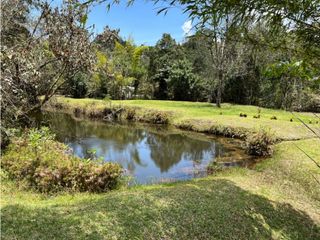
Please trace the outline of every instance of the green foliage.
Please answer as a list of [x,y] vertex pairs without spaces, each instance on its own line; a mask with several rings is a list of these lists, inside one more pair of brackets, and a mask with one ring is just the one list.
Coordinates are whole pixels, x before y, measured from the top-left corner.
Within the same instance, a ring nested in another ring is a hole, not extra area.
[[298,109],[303,103],[301,102],[302,98],[303,88],[300,86],[308,86],[312,80],[314,74],[311,68],[301,61],[286,61],[284,62],[279,62],[268,65],[265,69],[263,73],[266,79],[265,90],[272,95],[273,95],[273,101],[274,107],[286,109],[292,109],[295,103]]
[[28,133],[28,144],[33,148],[36,150],[41,150],[41,148],[44,143],[45,142],[49,140],[53,140],[55,136],[51,133],[48,127],[42,127],[38,130],[39,129],[30,129]]
[[[83,85],[87,87],[87,97],[104,98],[107,94],[113,99],[149,99],[153,98],[162,100],[215,101],[219,104],[221,100],[229,102],[295,110],[303,111],[310,109],[317,109],[317,102],[308,99],[319,94],[319,78],[318,63],[311,57],[291,50],[291,48],[301,49],[302,45],[295,41],[296,37],[293,32],[289,33],[284,29],[279,29],[277,35],[273,34],[272,29],[266,22],[252,23],[248,29],[229,27],[223,28],[218,24],[225,20],[222,18],[208,27],[198,29],[194,36],[189,36],[182,45],[178,43],[168,34],[164,34],[154,47],[136,46],[132,39],[124,41],[114,32],[107,28],[96,42],[96,67],[88,81],[77,80],[70,85],[82,93]],[[84,96],[76,91],[71,96]],[[222,45],[220,38],[226,39]],[[216,35],[217,41],[211,42]],[[113,42],[113,47],[109,40]]]
[[63,92],[65,95],[69,95],[75,98],[82,98],[86,96],[88,90],[89,80],[89,74],[82,73],[78,73],[73,76],[67,79],[65,86],[64,84]]
[[168,99],[169,95],[168,80],[169,82],[170,70],[173,63],[177,61],[177,59],[184,59],[184,52],[182,47],[178,45],[172,37],[168,34],[163,34],[162,38],[156,44],[148,53],[150,59],[148,72],[150,77],[151,83],[154,89],[153,96],[158,99]]
[[173,64],[169,71],[168,84],[169,92],[170,90],[169,96],[174,100],[197,100],[201,99],[201,94],[203,91],[203,87],[201,84],[200,80],[192,71],[192,67],[190,62],[184,59],[185,60],[179,60],[173,63]]
[[101,162],[94,160],[84,160],[68,155],[66,146],[53,140],[54,136],[49,132],[48,128],[41,128],[40,130],[32,129],[19,138],[15,138],[12,144],[11,143],[2,159],[1,166],[7,172],[9,177],[20,182],[25,182],[28,187],[33,188],[41,192],[52,192],[69,190],[76,191],[104,192],[116,188],[122,173],[122,169],[118,164]]
[[115,41],[112,51],[100,47],[100,50],[96,50],[97,63],[89,84],[89,96],[102,98],[108,95],[113,99],[123,99],[132,98],[141,82],[145,80],[146,75],[146,71],[144,59],[144,54],[149,48],[145,46],[135,46],[132,40],[124,42]]
[[91,97],[99,98],[103,98],[108,92],[109,86],[112,81],[112,67],[110,62],[109,62],[106,54],[98,50],[96,50],[96,62],[95,69],[91,76],[90,80],[88,84],[88,95]]

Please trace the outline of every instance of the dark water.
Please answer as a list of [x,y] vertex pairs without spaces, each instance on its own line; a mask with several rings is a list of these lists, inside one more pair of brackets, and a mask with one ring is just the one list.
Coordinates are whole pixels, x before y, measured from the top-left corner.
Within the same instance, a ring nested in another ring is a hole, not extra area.
[[82,158],[88,158],[92,157],[101,158],[105,161],[117,162],[123,166],[126,170],[127,174],[133,176],[138,183],[144,183],[188,179],[206,175],[206,168],[210,161],[215,161],[230,165],[237,164],[247,158],[240,146],[238,141],[219,138],[215,138],[200,134],[181,131],[173,128],[136,124],[126,124],[106,123],[97,121],[77,120],[69,115],[60,113],[46,113],[42,115],[42,122],[48,124],[53,132],[55,133],[58,140],[68,145],[72,150],[74,154]]

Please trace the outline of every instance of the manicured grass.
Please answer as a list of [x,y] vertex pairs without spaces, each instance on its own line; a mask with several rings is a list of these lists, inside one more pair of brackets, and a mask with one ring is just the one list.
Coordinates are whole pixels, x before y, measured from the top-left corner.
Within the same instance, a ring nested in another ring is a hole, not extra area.
[[[279,110],[260,108],[260,118],[258,119],[252,117],[258,115],[258,107],[242,105],[222,104],[222,108],[218,108],[213,104],[207,103],[187,102],[169,101],[147,100],[127,100],[123,101],[112,101],[111,105],[116,106],[120,105],[126,107],[131,107],[136,108],[143,112],[147,110],[156,110],[170,113],[170,123],[177,126],[186,121],[192,122],[193,128],[202,131],[206,131],[213,126],[219,126],[255,130],[262,127],[271,129],[275,134],[277,138],[288,140],[314,137],[314,134],[310,131],[297,119],[290,112]],[[78,108],[89,110],[100,110],[110,106],[110,102],[106,102],[102,100],[86,99],[77,99],[57,97],[56,101],[71,109]],[[320,120],[311,113],[293,113],[296,115],[320,134]],[[240,113],[247,114],[246,118],[238,116]],[[274,115],[278,120],[270,120]],[[293,118],[293,122],[289,121]]]
[[320,189],[315,179],[320,180],[320,170],[296,147],[298,146],[310,154],[316,161],[320,162],[319,138],[289,142],[284,142],[277,144],[274,156],[261,162],[253,169],[235,168],[217,175],[185,182],[136,187],[114,191],[104,194],[64,194],[56,196],[50,196],[38,194],[17,189],[14,183],[2,176],[1,197],[1,203],[2,239],[295,239],[310,240],[320,239]]

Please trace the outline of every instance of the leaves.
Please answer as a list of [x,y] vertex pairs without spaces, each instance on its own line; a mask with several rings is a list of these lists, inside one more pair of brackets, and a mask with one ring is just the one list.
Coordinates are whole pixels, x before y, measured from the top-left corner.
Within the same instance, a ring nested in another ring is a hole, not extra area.
[[81,16],[80,21],[84,26],[87,22],[88,16],[87,14],[83,14],[85,15]]

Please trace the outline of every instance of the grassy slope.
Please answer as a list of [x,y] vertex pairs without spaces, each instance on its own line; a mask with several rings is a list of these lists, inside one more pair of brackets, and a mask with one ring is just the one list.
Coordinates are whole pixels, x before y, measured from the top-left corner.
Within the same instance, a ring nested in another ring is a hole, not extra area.
[[150,186],[142,186],[110,192],[105,194],[88,194],[62,195],[50,197],[34,193],[17,190],[13,183],[3,180],[1,191],[2,239],[304,239],[320,239],[320,189],[313,177],[320,179],[320,171],[303,153],[297,150],[295,143],[307,152],[320,163],[319,139],[310,139],[292,142],[283,142],[276,145],[276,151],[274,156],[258,164],[255,169],[232,169],[214,176],[185,182]]
[[[171,124],[178,125],[183,121],[188,120],[192,120],[197,129],[204,130],[209,128],[213,125],[217,125],[228,126],[236,128],[257,129],[261,126],[269,128],[273,130],[278,138],[290,140],[291,139],[298,139],[312,137],[312,133],[296,119],[292,122],[289,121],[293,117],[291,113],[287,111],[261,108],[261,119],[256,119],[252,117],[258,114],[258,108],[254,106],[223,104],[221,110],[210,103],[183,102],[148,100],[127,100],[125,101],[113,101],[112,104],[117,105],[128,106],[140,108],[142,112],[148,109],[154,109],[171,113]],[[70,108],[95,109],[100,110],[111,105],[102,100],[84,99],[74,99],[61,97],[57,97],[57,101]],[[307,123],[311,120],[312,122],[311,126],[320,134],[320,125],[315,123],[318,119],[311,113],[294,113]],[[245,113],[249,116],[245,118],[239,117],[239,113]],[[271,120],[271,116],[276,116],[278,120]]]

